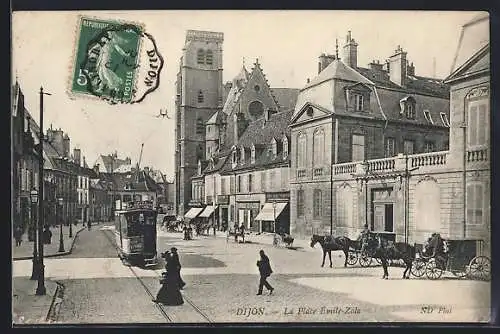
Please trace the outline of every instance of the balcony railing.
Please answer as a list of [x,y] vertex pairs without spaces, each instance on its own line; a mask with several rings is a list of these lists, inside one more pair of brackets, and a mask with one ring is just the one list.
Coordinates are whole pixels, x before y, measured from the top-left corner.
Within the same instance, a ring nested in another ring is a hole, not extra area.
[[488,149],[484,148],[485,149],[479,149],[467,151],[467,162],[487,161],[488,161]]
[[299,178],[307,176],[305,175],[307,174],[305,169],[299,169],[301,170],[297,170],[297,177]]
[[388,171],[393,170],[395,169],[395,165],[396,157],[392,157],[390,158],[386,158],[369,160],[368,163],[368,171],[373,172]]
[[431,166],[444,165],[446,164],[448,151],[442,151],[440,152],[433,152],[429,153],[417,154],[409,156],[410,162],[411,160],[410,166],[412,167]]
[[319,168],[314,168],[313,172],[313,176],[322,176],[323,174],[323,168],[321,167]]
[[355,173],[356,169],[356,164],[357,166],[358,162],[350,162],[346,163],[343,163],[334,165],[334,173],[335,175],[346,174],[350,174]]

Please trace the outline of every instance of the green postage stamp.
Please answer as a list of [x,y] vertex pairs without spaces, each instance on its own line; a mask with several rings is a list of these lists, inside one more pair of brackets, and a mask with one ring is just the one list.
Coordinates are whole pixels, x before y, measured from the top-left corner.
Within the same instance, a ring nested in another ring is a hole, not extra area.
[[158,51],[156,44],[152,36],[144,31],[144,27],[138,23],[121,22],[114,20],[107,20],[85,17],[81,17],[78,26],[78,34],[74,57],[75,61],[70,83],[70,93],[74,96],[88,96],[108,101],[112,104],[121,103],[137,103],[143,101],[145,97],[159,86],[160,80],[160,75],[163,65],[163,59]]

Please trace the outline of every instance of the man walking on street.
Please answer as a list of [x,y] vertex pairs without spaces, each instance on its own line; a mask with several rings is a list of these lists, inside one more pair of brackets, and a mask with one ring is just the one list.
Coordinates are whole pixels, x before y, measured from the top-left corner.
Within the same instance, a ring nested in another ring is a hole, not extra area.
[[22,228],[20,226],[16,226],[14,233],[14,237],[16,241],[16,247],[19,246],[21,246],[22,240]]
[[89,231],[91,230],[91,222],[89,219],[87,222],[87,226]]
[[270,265],[270,261],[268,257],[265,254],[263,250],[260,250],[260,260],[256,262],[259,269],[260,277],[259,286],[257,295],[262,295],[263,287],[265,286],[269,291],[270,296],[273,293],[274,289],[267,281],[267,279],[271,274],[273,272]]

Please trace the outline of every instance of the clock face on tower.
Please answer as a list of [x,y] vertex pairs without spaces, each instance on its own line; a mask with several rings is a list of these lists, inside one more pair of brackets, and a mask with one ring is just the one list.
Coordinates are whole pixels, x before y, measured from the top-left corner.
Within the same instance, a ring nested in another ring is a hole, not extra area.
[[254,101],[250,103],[248,109],[250,115],[255,119],[256,119],[263,115],[264,111],[264,105],[259,101]]

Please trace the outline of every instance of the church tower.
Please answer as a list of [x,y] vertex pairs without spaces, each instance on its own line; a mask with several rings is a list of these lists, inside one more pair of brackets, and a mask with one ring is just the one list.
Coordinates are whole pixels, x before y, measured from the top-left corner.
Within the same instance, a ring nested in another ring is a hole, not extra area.
[[222,55],[223,33],[188,30],[177,76],[176,87],[176,159],[175,163],[176,169],[176,198],[177,214],[182,216],[189,208],[188,204],[191,197],[191,177],[196,175],[198,160],[206,160],[206,124],[213,114],[222,109],[224,91],[222,81],[222,72],[223,68]]

